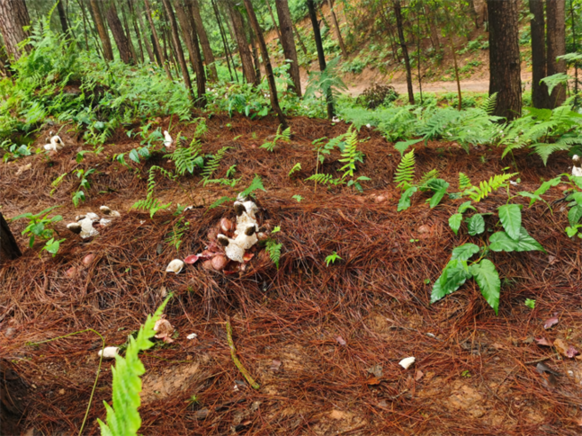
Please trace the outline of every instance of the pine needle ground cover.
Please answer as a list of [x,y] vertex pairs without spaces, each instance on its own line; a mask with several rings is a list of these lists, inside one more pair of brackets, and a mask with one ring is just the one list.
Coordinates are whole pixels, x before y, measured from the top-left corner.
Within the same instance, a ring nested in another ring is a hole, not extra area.
[[[382,135],[364,126],[358,136],[361,157],[354,176],[367,176],[362,193],[346,184],[326,187],[304,180],[317,172],[341,177],[341,150],[335,147],[321,162],[312,141],[347,133],[347,125],[303,118],[290,118],[291,139],[271,152],[259,147],[275,135],[278,125],[272,117],[253,121],[239,117],[214,116],[207,121],[208,131],[200,140],[200,156],[222,156],[211,178],[240,179],[235,186],[204,182],[201,171],[187,172],[177,182],[155,171],[155,199],[172,205],[154,214],[130,208],[147,195],[151,167],[176,171],[165,150],[154,152],[150,158],[124,164],[112,157],[141,146],[120,129],[111,135],[100,154],[88,153],[78,162],[79,150],[93,148],[62,131],[67,148],[52,156],[33,155],[0,165],[0,190],[7,218],[57,205],[63,220],[53,226],[64,240],[57,255],[39,254],[43,241],[26,250],[28,239],[20,234],[28,224],[20,220],[10,224],[25,255],[0,268],[0,334],[3,356],[12,361],[21,376],[34,383],[23,425],[45,435],[78,434],[94,383],[101,340],[88,333],[40,345],[30,344],[92,327],[104,336],[107,345],[123,345],[171,291],[165,314],[179,333],[172,344],[160,343],[139,355],[144,365],[140,434],[261,435],[341,434],[372,435],[578,434],[582,398],[579,387],[582,376],[577,359],[558,358],[550,348],[535,341],[560,339],[582,350],[580,241],[564,233],[570,219],[561,185],[553,186],[530,208],[528,198],[514,198],[511,202],[522,206],[521,224],[546,251],[488,253],[500,275],[501,287],[498,316],[482,296],[476,280],[470,280],[450,295],[430,305],[432,289],[456,247],[470,242],[478,246],[501,227],[494,213],[509,200],[505,187],[472,204],[485,223],[485,233],[471,237],[463,220],[457,236],[448,222],[467,198],[444,197],[433,209],[427,201],[435,193],[418,189],[405,210],[397,211],[402,190],[393,180],[402,156]],[[252,258],[246,271],[229,275],[189,265],[178,275],[163,272],[169,261],[203,251],[209,229],[225,216],[235,218],[230,202],[208,209],[218,198],[235,196],[259,175],[266,191],[255,191],[269,225],[282,229],[272,236],[282,246],[277,268],[268,255]],[[554,152],[546,165],[528,149],[518,149],[502,161],[503,148],[471,147],[469,154],[454,142],[430,141],[414,144],[416,183],[433,169],[450,185],[448,193],[459,191],[460,171],[476,185],[497,175],[518,172],[518,185],[509,184],[510,195],[538,189],[541,183],[569,170],[570,161],[565,152]],[[78,215],[105,205],[121,212],[122,218],[90,242],[76,238],[64,227]],[[111,402],[112,361],[104,362],[83,435],[99,435],[98,420],[107,418],[103,402]],[[66,172],[95,168],[85,200],[75,208],[70,198],[80,182],[67,177],[54,192],[52,182]],[[225,326],[229,316],[238,358],[261,388],[252,389],[232,362]],[[196,127],[173,118],[160,118],[158,127],[191,138]],[[535,370],[541,360],[563,376],[550,377]],[[177,251],[170,235],[188,220]],[[406,371],[397,362],[413,355],[417,361]],[[556,315],[560,322],[547,331],[543,323]],[[174,216],[177,205],[195,207]],[[334,252],[339,259],[325,263]],[[84,265],[87,254],[96,255]]]

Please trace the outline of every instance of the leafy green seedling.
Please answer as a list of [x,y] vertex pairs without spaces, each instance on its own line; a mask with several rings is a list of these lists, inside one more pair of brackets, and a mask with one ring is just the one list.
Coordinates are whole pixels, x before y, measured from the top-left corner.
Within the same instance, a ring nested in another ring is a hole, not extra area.
[[326,257],[325,262],[327,266],[328,266],[333,263],[334,263],[338,260],[344,260],[337,254],[338,253],[334,251],[334,252]]
[[528,308],[529,308],[533,310],[535,308],[536,300],[531,299],[527,298],[526,297],[525,304]]
[[291,197],[297,201],[297,202],[301,202],[303,199],[304,198],[300,195],[294,195]]

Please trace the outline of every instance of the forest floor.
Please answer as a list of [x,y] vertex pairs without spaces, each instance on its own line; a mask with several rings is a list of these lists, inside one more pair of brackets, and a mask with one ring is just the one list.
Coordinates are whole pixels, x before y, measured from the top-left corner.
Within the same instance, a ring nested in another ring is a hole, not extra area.
[[[170,261],[203,251],[209,231],[224,217],[235,217],[230,205],[209,210],[207,206],[220,197],[234,194],[230,188],[200,184],[200,176],[181,177],[179,185],[157,177],[156,198],[195,207],[179,217],[167,211],[153,216],[128,209],[146,194],[146,171],[152,164],[174,170],[161,151],[132,171],[112,159],[113,153],[128,152],[138,144],[120,130],[99,155],[87,154],[80,164],[74,159],[80,149],[91,149],[64,129],[60,133],[68,147],[53,155],[39,154],[0,166],[3,213],[7,218],[57,205],[65,220],[55,225],[61,236],[67,238],[56,257],[39,256],[39,244],[0,269],[0,334],[3,354],[29,384],[28,408],[20,426],[31,435],[76,435],[88,405],[98,365],[99,336],[88,332],[38,345],[31,344],[90,328],[104,335],[107,345],[123,345],[163,300],[165,293],[174,292],[165,313],[179,334],[172,344],[158,343],[140,356],[147,370],[143,378],[141,435],[275,435],[575,435],[582,425],[582,366],[579,360],[560,358],[548,347],[539,346],[533,338],[559,339],[582,349],[582,263],[579,240],[566,237],[567,211],[557,203],[552,214],[542,202],[523,208],[523,225],[548,252],[493,253],[490,257],[500,271],[502,287],[499,317],[486,303],[473,280],[435,305],[429,305],[431,288],[455,247],[469,241],[481,245],[480,237],[454,236],[447,221],[463,200],[446,199],[432,210],[420,195],[405,212],[396,212],[400,191],[392,181],[400,156],[378,132],[362,129],[359,148],[366,156],[357,173],[371,178],[361,195],[345,186],[328,190],[304,181],[317,167],[312,141],[323,136],[333,137],[348,130],[346,124],[303,118],[290,118],[292,141],[271,153],[258,147],[275,132],[278,124],[272,117],[253,121],[240,117],[213,116],[209,121],[202,151],[213,154],[223,146],[231,147],[222,161],[218,176],[235,163],[241,188],[259,174],[267,190],[256,195],[264,220],[282,230],[273,235],[284,247],[279,269],[262,253],[257,253],[245,271],[228,274],[205,270],[199,264],[188,265],[179,276],[163,272]],[[501,149],[472,148],[469,155],[454,142],[416,144],[417,176],[433,168],[456,189],[459,170],[477,183],[509,167],[520,172],[520,184],[510,191],[535,190],[541,182],[568,170],[569,160],[566,154],[554,153],[547,167],[525,150],[517,150],[513,158],[501,159]],[[79,214],[98,210],[103,203],[123,214],[93,240],[82,240],[64,227]],[[84,435],[99,435],[96,418],[106,419],[103,401],[111,402],[111,361],[104,361]],[[70,197],[79,181],[69,178],[50,196],[53,179],[76,168],[96,168],[86,202],[74,209]],[[256,391],[247,384],[231,358],[224,326],[230,316],[239,358],[260,385]],[[190,222],[179,251],[165,241],[182,216]],[[489,213],[508,200],[502,189],[476,205],[480,213]],[[173,120],[172,130],[191,138],[194,126]],[[28,245],[20,234],[27,222],[21,220],[10,223],[21,247]],[[333,172],[341,166],[334,152],[319,171]],[[536,364],[542,360],[561,376],[537,373]],[[543,197],[550,202],[564,197],[559,185]],[[326,267],[325,258],[335,250],[343,259]],[[417,361],[406,371],[397,362],[413,355]],[[556,315],[559,323],[546,331],[543,322]],[[303,169],[289,178],[289,170],[299,161]],[[524,304],[525,298],[537,300],[533,311]],[[169,118],[159,120],[162,128],[170,126]],[[37,141],[43,145],[47,131]]]

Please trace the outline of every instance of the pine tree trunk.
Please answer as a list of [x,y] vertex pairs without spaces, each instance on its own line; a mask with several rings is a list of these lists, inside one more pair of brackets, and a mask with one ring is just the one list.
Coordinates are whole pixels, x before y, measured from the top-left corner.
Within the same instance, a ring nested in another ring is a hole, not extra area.
[[277,15],[278,15],[281,32],[281,41],[283,48],[285,59],[290,62],[290,75],[294,85],[291,89],[299,96],[301,96],[301,86],[299,66],[295,42],[293,33],[292,20],[288,4],[288,0],[276,0]]
[[196,107],[204,107],[206,104],[205,89],[206,81],[204,67],[200,50],[198,43],[198,38],[195,30],[193,17],[190,13],[190,8],[182,4],[181,0],[173,0],[174,6],[182,32],[190,57],[193,69],[196,74],[197,90]]
[[123,19],[123,26],[124,30],[128,43],[132,56],[133,60],[137,63],[138,59],[137,53],[133,44],[131,37],[130,29],[128,23],[127,15],[127,11],[123,4],[124,3],[120,3],[121,10],[121,14]]
[[211,1],[217,22],[219,30],[223,44],[224,51],[230,78],[233,82],[233,77],[232,70],[234,70],[234,75],[238,83],[238,78],[236,70],[233,63],[231,70],[231,61],[232,59],[228,45],[226,35],[222,25],[222,21],[220,15],[220,13],[216,4],[215,0],[211,0]]
[[27,385],[14,370],[14,366],[6,359],[0,358],[0,430],[2,435],[16,435],[23,434],[24,430],[20,424],[22,416],[26,408],[26,398],[28,395]]
[[70,35],[70,31],[67,20],[65,9],[63,5],[63,0],[59,0],[57,3],[57,9],[63,33],[67,35],[68,36]]
[[[29,36],[29,33],[22,28],[30,25],[30,17],[24,0],[0,0],[0,32],[3,37],[6,50],[8,55],[16,60],[20,59],[21,53],[18,44]],[[30,50],[29,45],[25,49]]]
[[296,35],[303,52],[304,52],[304,55],[308,55],[307,49],[304,43],[300,33],[297,28],[295,23],[292,20],[293,31],[294,29],[294,34]]
[[549,97],[546,84],[540,81],[546,76],[546,67],[545,25],[544,12],[544,0],[529,0],[529,5],[530,11],[533,16],[530,22],[531,30],[532,64],[532,102],[534,107],[539,108],[549,108]]
[[190,5],[191,12],[195,22],[196,30],[202,49],[206,66],[208,78],[211,81],[215,82],[218,80],[218,76],[215,62],[215,58],[211,48],[209,40],[201,17],[199,3],[198,5],[198,0],[191,0]]
[[110,28],[119,51],[121,60],[125,63],[130,64],[133,60],[132,50],[129,42],[124,32],[122,24],[119,18],[115,4],[115,0],[110,0],[105,6],[105,15]]
[[399,39],[405,62],[408,95],[410,104],[415,104],[412,81],[412,78],[410,62],[408,51],[404,36],[403,25],[403,21],[402,17],[400,0],[393,0],[394,9],[397,23],[397,27]]
[[270,2],[270,0],[265,0],[273,25],[274,29],[275,29],[278,36],[278,38],[282,45],[282,36],[273,12]]
[[520,68],[518,13],[518,0],[509,0],[503,1],[487,0],[488,11],[490,58],[490,82],[489,95],[497,93],[496,106],[494,115],[506,117],[509,121],[521,115],[522,99]]
[[[565,0],[546,0],[547,26],[547,63],[546,72],[548,76],[560,73],[566,73],[566,64],[564,60],[557,60],[557,57],[566,54],[565,38]],[[564,85],[559,85],[554,88],[549,99],[549,106],[553,108],[557,107],[564,103],[566,96],[566,89]]]
[[262,58],[270,91],[270,97],[272,108],[275,112],[283,129],[287,129],[287,123],[279,104],[275,80],[266,44],[254,10],[250,0],[244,0],[244,2],[251,25],[258,40]]
[[146,14],[150,26],[151,34],[152,39],[154,44],[154,48],[158,55],[160,61],[169,79],[172,80],[172,76],[163,51],[160,44],[158,36],[152,16],[151,8],[148,0],[144,0],[144,4],[146,9]]
[[93,16],[99,37],[101,41],[103,49],[103,53],[106,60],[110,61],[114,60],[112,48],[108,32],[105,26],[99,5],[98,0],[90,0],[90,4]]
[[[328,5],[330,9],[330,13],[334,31],[336,38],[337,39],[343,56],[347,58],[348,54],[345,45],[337,19],[336,15],[333,9],[332,0],[327,0]],[[322,13],[323,16],[323,10]]]
[[258,44],[257,39],[251,27],[249,26],[249,32],[251,43],[253,60],[255,71],[255,85],[257,86],[261,83],[261,78],[260,61],[258,53],[259,49],[258,48]]
[[227,5],[231,20],[233,32],[236,39],[242,66],[243,74],[245,76],[247,83],[252,84],[256,83],[256,77],[251,53],[248,42],[245,35],[243,17],[237,8],[233,0],[229,0]]
[[171,30],[171,34],[173,42],[174,52],[177,57],[178,62],[181,70],[184,83],[186,87],[189,91],[194,101],[193,89],[190,77],[185,60],[177,27],[178,27],[175,19],[171,4],[170,4],[169,0],[162,0],[170,25]]
[[0,265],[5,261],[15,259],[20,256],[21,256],[21,252],[11,231],[1,212],[0,213]]
[[150,42],[147,37],[147,30],[145,24],[143,20],[143,14],[140,8],[140,1],[135,2],[135,11],[136,19],[135,23],[136,27],[136,31],[141,39],[143,40],[143,45],[144,45],[151,63],[156,64],[156,58],[151,47]]
[[[310,18],[312,25],[317,52],[320,69],[323,73],[327,67],[326,65],[325,54],[323,48],[320,29],[313,0],[307,0],[308,9]],[[326,97],[328,119],[332,120],[335,113],[334,108],[333,101],[333,97],[329,88],[326,94]]]
[[139,49],[139,58],[142,63],[146,62],[145,61],[144,48],[143,48],[141,32],[139,28],[139,20],[135,12],[134,6],[132,0],[127,0],[127,5],[129,17],[132,23],[134,30],[135,31]]

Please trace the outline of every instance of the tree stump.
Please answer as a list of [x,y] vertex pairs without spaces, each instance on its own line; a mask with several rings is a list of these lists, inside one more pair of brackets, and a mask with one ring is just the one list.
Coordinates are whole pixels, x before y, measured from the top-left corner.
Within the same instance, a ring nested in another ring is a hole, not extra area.
[[0,432],[4,435],[16,435],[21,434],[20,422],[24,409],[24,405],[27,392],[27,388],[25,383],[14,370],[11,363],[3,359],[0,359]]
[[0,212],[0,265],[6,260],[14,259],[21,256],[21,252],[12,233],[11,232],[6,221]]

